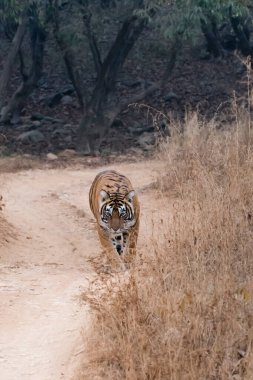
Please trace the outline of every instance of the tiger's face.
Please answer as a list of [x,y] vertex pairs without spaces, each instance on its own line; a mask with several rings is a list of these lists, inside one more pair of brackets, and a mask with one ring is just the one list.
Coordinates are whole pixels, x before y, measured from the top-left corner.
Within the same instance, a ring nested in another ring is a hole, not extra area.
[[114,196],[114,194],[110,194],[103,190],[101,190],[100,193],[99,205],[100,215],[100,220],[99,222],[100,226],[106,233],[109,237],[114,247],[119,255],[123,254],[124,250],[128,246],[129,229],[134,226],[136,221],[135,216],[133,203],[133,199],[135,195],[135,191],[131,191],[126,195],[119,198]]

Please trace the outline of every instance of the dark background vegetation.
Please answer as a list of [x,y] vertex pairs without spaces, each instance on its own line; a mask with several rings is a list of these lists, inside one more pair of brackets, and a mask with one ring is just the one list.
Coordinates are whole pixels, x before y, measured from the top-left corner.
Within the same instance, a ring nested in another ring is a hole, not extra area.
[[[187,111],[197,110],[203,119],[209,120],[215,117],[219,128],[230,124],[235,116],[231,116],[231,106],[236,102],[248,109],[250,81],[250,62],[253,56],[253,7],[250,0],[173,0],[169,1],[135,0],[10,0],[0,0],[1,69],[0,80],[0,154],[5,155],[17,152],[30,154],[55,153],[68,149],[75,150],[83,154],[105,154],[128,151],[136,154],[153,149],[157,135],[170,134],[170,120],[183,120]],[[153,119],[157,109],[160,117]]]

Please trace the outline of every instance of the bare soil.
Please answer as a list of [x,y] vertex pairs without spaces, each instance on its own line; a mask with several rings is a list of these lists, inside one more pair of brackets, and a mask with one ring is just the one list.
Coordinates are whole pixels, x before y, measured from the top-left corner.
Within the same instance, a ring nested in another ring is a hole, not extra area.
[[[5,185],[1,190],[5,204],[4,215],[15,230],[15,238],[11,238],[1,247],[0,260],[0,332],[0,371],[2,380],[25,379],[45,380],[72,379],[80,363],[85,347],[85,331],[89,328],[90,318],[89,309],[81,300],[81,296],[97,276],[89,260],[99,255],[100,249],[92,217],[88,203],[88,192],[92,181],[97,172],[105,168],[80,168],[50,169],[32,169],[15,173],[6,173],[1,175],[1,182]],[[142,198],[141,190],[146,188],[155,180],[158,163],[154,161],[105,166],[124,172],[130,178],[140,194],[143,210],[152,208],[151,194]],[[142,242],[147,231],[145,220],[142,226]]]

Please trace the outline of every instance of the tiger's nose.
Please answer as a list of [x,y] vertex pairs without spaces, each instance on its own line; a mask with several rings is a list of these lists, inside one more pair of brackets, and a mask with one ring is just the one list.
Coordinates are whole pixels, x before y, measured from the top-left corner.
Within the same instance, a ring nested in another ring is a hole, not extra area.
[[120,221],[118,220],[112,220],[111,225],[111,229],[115,232],[116,232],[120,229],[121,225]]

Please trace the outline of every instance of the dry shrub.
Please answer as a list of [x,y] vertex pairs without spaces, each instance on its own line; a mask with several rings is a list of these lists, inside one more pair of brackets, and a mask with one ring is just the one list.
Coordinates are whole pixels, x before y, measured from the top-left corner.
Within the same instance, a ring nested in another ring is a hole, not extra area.
[[2,213],[3,207],[4,209],[4,204],[2,196],[0,194],[0,247],[4,245],[10,241],[10,239],[14,237],[14,229],[7,221]]
[[195,115],[186,122],[184,134],[175,133],[170,140],[162,145],[160,154],[163,167],[156,191],[164,198],[164,205],[161,220],[153,220],[153,231],[147,239],[147,247],[136,267],[131,269],[129,281],[115,292],[113,285],[106,285],[107,292],[91,296],[89,300],[94,313],[94,322],[89,341],[82,373],[80,379],[121,379],[226,380],[253,379],[252,337],[253,333],[253,224],[252,220],[253,208],[253,160],[252,141],[247,124],[238,123],[226,131],[219,131],[211,125],[202,127]]
[[0,160],[0,173],[5,173],[16,172],[24,170],[28,170],[30,169],[37,168],[39,165],[39,159],[32,157],[30,158],[26,157],[19,155],[21,156],[5,157],[1,157]]
[[0,213],[0,247],[4,246],[7,243],[14,237],[13,230],[13,225],[12,227]]

